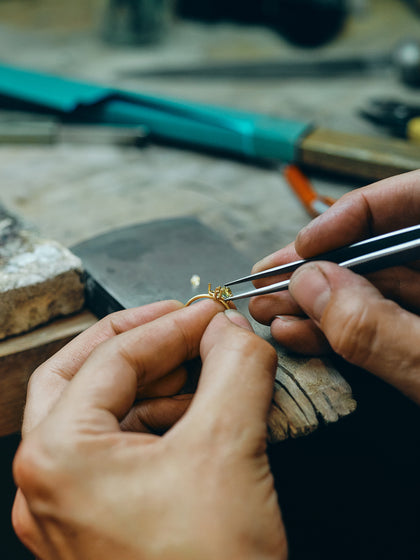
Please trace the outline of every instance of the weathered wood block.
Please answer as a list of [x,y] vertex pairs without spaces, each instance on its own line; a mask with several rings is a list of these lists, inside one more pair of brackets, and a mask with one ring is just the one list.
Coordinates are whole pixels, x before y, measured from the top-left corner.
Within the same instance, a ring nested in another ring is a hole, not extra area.
[[268,421],[270,438],[273,443],[284,440],[290,437],[294,438],[304,436],[316,430],[320,424],[327,424],[335,422],[353,412],[356,408],[357,404],[353,397],[351,388],[347,382],[327,359],[290,356],[278,349],[278,364],[273,398]]
[[25,227],[17,217],[12,215],[0,206],[0,339],[28,331],[57,317],[68,315],[81,309],[84,303],[84,288],[82,280],[82,261],[57,242],[40,238],[36,233]]
[[20,431],[26,395],[27,383],[34,370],[41,364],[73,338],[96,322],[96,316],[85,310],[72,316],[59,319],[21,335],[0,341],[0,437]]

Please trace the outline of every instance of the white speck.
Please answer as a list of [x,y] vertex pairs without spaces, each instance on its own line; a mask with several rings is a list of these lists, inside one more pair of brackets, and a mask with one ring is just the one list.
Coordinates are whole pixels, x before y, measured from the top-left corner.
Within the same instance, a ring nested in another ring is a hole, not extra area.
[[190,280],[191,286],[195,288],[199,287],[200,283],[201,280],[199,275],[195,274],[190,278]]

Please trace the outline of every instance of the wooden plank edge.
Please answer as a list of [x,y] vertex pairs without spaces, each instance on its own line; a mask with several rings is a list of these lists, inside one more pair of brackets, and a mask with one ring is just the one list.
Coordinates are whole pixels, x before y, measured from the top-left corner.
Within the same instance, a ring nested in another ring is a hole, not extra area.
[[96,322],[97,318],[90,312],[86,310],[75,315],[57,320],[26,334],[14,337],[0,342],[0,437],[20,431],[28,380],[35,369],[47,359],[80,333]]

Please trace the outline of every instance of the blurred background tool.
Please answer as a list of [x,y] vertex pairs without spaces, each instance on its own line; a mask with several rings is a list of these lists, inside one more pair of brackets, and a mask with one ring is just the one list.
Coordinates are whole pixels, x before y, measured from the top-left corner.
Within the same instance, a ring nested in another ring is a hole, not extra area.
[[406,102],[390,99],[372,99],[366,107],[360,110],[360,115],[372,123],[381,127],[391,134],[398,137],[405,138],[420,144],[420,105],[404,103]]
[[177,0],[176,5],[176,11],[181,17],[210,22],[232,21],[248,25],[262,25],[272,29],[294,44],[305,47],[315,47],[329,42],[341,32],[354,5],[354,0],[266,0],[258,2],[247,2],[243,0],[186,0]]
[[0,92],[4,107],[52,114],[66,122],[78,122],[124,126],[144,126],[148,128],[152,138],[169,143],[187,146],[196,150],[216,151],[256,162],[271,161],[300,164],[353,177],[376,179],[419,168],[420,164],[420,154],[417,147],[403,140],[357,135],[314,127],[312,123],[252,112],[239,111],[228,108],[148,95],[60,77],[54,75],[23,70],[16,67],[0,66]]
[[172,13],[172,0],[109,0],[105,10],[104,19],[102,29],[102,36],[105,41],[112,44],[125,45],[142,45],[158,41],[162,36]]
[[25,112],[0,110],[0,144],[4,145],[13,144],[29,144],[33,145],[52,144],[59,142],[74,144],[98,145],[102,144],[139,147],[144,146],[148,139],[148,130],[141,126],[109,126],[90,124],[63,124],[57,117],[45,115],[39,115]]
[[306,55],[299,60],[281,61],[273,59],[249,62],[241,62],[235,61],[212,64],[207,63],[194,66],[155,68],[151,70],[127,70],[121,71],[121,75],[127,77],[174,77],[198,79],[220,78],[241,79],[248,79],[333,78],[343,76],[381,74],[389,71],[404,83],[415,87],[420,86],[420,43],[414,40],[408,40],[399,44],[391,51],[387,53],[380,52],[330,58],[310,57]]
[[405,0],[405,1],[413,10],[419,14],[420,14],[420,0]]
[[313,218],[326,211],[335,201],[332,197],[324,196],[317,193],[304,173],[294,164],[290,164],[284,167],[283,173],[288,183],[310,216]]
[[58,130],[58,123],[53,119],[44,118],[37,120],[33,120],[29,118],[15,119],[4,119],[0,116],[0,144],[51,144],[56,141]]

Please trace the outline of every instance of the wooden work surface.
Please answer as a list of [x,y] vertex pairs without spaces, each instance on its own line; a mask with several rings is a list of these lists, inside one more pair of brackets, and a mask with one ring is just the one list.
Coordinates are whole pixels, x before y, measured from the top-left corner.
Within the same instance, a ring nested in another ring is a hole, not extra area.
[[[136,90],[310,120],[320,126],[348,132],[380,135],[381,131],[358,117],[358,111],[370,98],[395,96],[417,101],[418,91],[408,89],[389,73],[349,78],[243,81],[223,79],[206,81],[159,79],[128,79],[121,76],[122,71],[201,61],[274,57],[299,60],[308,56],[327,56],[389,51],[400,39],[419,35],[420,21],[400,0],[378,0],[367,3],[366,14],[355,15],[335,41],[315,51],[296,49],[275,33],[259,28],[243,28],[232,25],[203,26],[185,22],[173,25],[163,43],[141,47],[113,47],[103,44],[99,38],[100,8],[105,2],[99,0],[82,3],[83,26],[76,16],[80,2],[74,2],[73,19],[64,10],[63,20],[53,25],[41,10],[37,17],[22,0],[11,0],[0,3],[0,47],[3,62],[74,76]],[[170,216],[193,215],[220,232],[254,261],[291,241],[298,230],[308,222],[309,218],[286,184],[279,169],[263,169],[229,160],[161,146],[150,146],[143,149],[61,144],[51,146],[0,146],[1,202],[34,224],[42,235],[70,245],[116,227]],[[317,176],[313,182],[323,194],[338,197],[356,186],[355,181],[337,180]],[[11,4],[25,6],[26,18],[11,15]]]
[[[299,60],[317,53],[322,57],[389,51],[403,38],[419,36],[420,22],[403,3],[396,0],[375,0],[351,19],[341,34],[330,44],[311,52],[291,47],[283,38],[269,30],[225,24],[210,26],[175,21],[161,44],[138,47],[112,47],[103,43],[99,37],[100,17],[104,1],[75,2],[72,16],[51,8],[51,2],[40,2],[27,11],[27,3],[17,1],[0,3],[0,48],[4,62],[69,75],[129,89],[309,120],[320,126],[347,132],[380,136],[380,132],[358,116],[358,111],[370,98],[393,96],[415,101],[419,92],[407,88],[390,72],[368,76],[348,78],[242,81],[231,79],[201,81],[187,80],[123,78],[123,71],[175,64],[274,57]],[[282,177],[281,168],[266,168],[224,158],[151,144],[141,149],[106,145],[59,143],[51,146],[22,146],[0,145],[1,202],[37,228],[40,234],[69,246],[116,227],[163,218],[190,215],[222,233],[238,249],[255,261],[293,240],[296,234],[310,219]],[[300,434],[316,427],[319,417],[335,420],[325,406],[329,397],[322,392],[324,401],[312,410],[309,420],[295,405],[292,424],[279,418],[280,430]],[[21,407],[23,387],[31,371],[23,371],[17,356],[31,356],[33,340],[23,339],[29,346],[23,351],[18,338],[11,342],[17,346],[15,361],[7,341],[0,348],[4,371],[13,376],[11,362],[18,371]],[[315,186],[323,194],[337,198],[358,185],[354,181],[318,175],[312,178]],[[47,353],[61,344],[48,328],[48,340],[40,336]],[[16,414],[14,421],[7,420],[0,432],[7,433],[18,428]],[[345,390],[345,408],[335,417],[346,414],[355,407]],[[298,384],[283,390],[283,402],[300,389]],[[86,314],[80,317],[80,329],[86,326]],[[72,318],[71,329],[74,335],[79,329]],[[60,340],[64,343],[70,335],[66,330]]]

